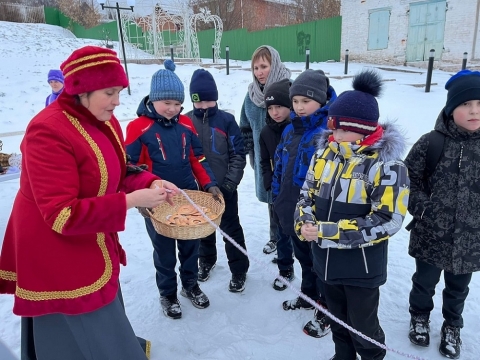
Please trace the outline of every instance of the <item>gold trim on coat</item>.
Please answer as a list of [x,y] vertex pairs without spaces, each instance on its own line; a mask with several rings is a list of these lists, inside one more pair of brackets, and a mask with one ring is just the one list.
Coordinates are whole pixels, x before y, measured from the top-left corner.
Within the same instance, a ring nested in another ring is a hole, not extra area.
[[[105,263],[105,269],[100,278],[90,285],[84,286],[78,289],[61,291],[33,291],[24,289],[19,287],[17,281],[16,296],[25,300],[38,301],[61,299],[72,299],[91,294],[99,290],[107,284],[111,277],[113,272],[113,268],[112,264],[105,241],[105,233],[97,233],[97,243],[102,253]],[[105,161],[99,147],[98,146],[76,118],[64,111],[62,112],[85,139],[91,147],[97,158],[100,175],[100,184],[97,196],[101,196],[105,195],[108,181],[108,173]],[[63,209],[60,213],[55,222],[59,219],[60,215],[66,209]],[[62,226],[68,219],[67,217]]]

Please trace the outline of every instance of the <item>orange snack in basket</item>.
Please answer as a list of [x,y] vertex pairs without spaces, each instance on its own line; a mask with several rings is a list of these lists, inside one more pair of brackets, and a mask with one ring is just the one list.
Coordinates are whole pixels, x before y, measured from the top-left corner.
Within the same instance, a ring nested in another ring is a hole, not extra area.
[[[172,225],[181,226],[198,225],[206,223],[207,221],[199,211],[192,205],[183,205],[178,208],[176,212],[171,215],[167,216],[168,223]],[[204,214],[210,217],[215,214],[212,214],[210,209],[204,206],[200,207]]]

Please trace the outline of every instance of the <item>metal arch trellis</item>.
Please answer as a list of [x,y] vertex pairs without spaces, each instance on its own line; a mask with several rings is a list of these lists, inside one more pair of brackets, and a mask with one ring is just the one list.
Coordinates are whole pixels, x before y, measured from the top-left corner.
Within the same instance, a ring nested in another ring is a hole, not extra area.
[[213,15],[206,11],[192,15],[189,20],[189,36],[191,44],[192,44],[191,57],[196,60],[200,61],[200,54],[198,41],[196,28],[197,24],[197,21],[202,21],[205,23],[213,22],[215,27],[214,54],[215,59],[220,59],[220,44],[223,32],[223,23],[220,17],[216,15]]
[[[184,57],[189,58],[197,62],[201,61],[196,27],[199,20],[205,23],[213,22],[215,30],[214,51],[215,59],[220,59],[220,43],[223,31],[223,24],[219,16],[210,14],[207,10],[202,9],[202,12],[197,14],[191,14],[191,9],[184,7],[170,12],[177,12],[176,14],[170,13],[168,9],[164,9],[159,3],[152,5],[152,2],[147,0],[137,0],[137,4],[134,8],[134,12],[126,11],[120,12],[122,28],[125,44],[125,51],[127,58],[131,59],[150,58],[148,57],[163,58],[170,56],[170,44],[172,43],[176,57]],[[176,35],[174,40],[164,38],[167,30],[171,30],[173,25]]]
[[[170,55],[170,43],[173,43],[177,57],[185,57],[186,53],[185,29],[188,22],[188,14],[171,14],[158,4],[154,5],[137,0],[137,4],[134,8],[133,12],[126,11],[120,12],[122,28],[124,35],[126,58],[135,59],[152,57],[157,58],[163,58]],[[169,30],[174,31],[176,35],[169,39],[165,34]]]

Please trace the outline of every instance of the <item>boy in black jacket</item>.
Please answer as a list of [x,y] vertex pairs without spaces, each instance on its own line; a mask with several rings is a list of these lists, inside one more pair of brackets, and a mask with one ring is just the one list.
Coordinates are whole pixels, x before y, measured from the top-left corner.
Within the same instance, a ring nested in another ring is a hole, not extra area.
[[423,135],[413,146],[405,161],[411,180],[411,194],[408,209],[416,222],[410,234],[409,254],[415,258],[416,270],[412,277],[412,287],[409,298],[409,309],[411,317],[409,337],[410,341],[416,345],[425,347],[430,345],[429,326],[430,314],[434,307],[433,296],[443,271],[444,285],[442,296],[442,313],[444,320],[441,330],[440,353],[448,358],[455,359],[460,357],[461,345],[460,330],[464,324],[462,314],[469,289],[472,273],[480,270],[480,240],[479,236],[480,224],[478,213],[480,206],[480,190],[478,186],[478,175],[480,167],[480,72],[476,71],[463,70],[452,76],[445,86],[448,91],[447,100],[436,121],[435,130],[444,136],[442,154],[435,166],[432,173],[426,176],[426,169],[429,165],[428,149],[432,145],[428,134]]
[[[275,154],[277,146],[280,142],[282,133],[285,128],[290,122],[290,115],[292,103],[289,97],[289,91],[291,84],[289,79],[284,79],[272,84],[265,89],[265,104],[267,108],[266,124],[261,131],[259,141],[261,153],[261,158],[260,163],[265,190],[270,191],[272,186]],[[290,237],[284,233],[280,226],[278,219],[274,211],[272,211],[274,220],[277,227],[277,265],[281,276],[292,282],[294,278],[293,257],[293,246]],[[277,278],[272,285],[274,289],[280,291],[284,290],[288,287]]]
[[[217,102],[218,98],[218,90],[212,75],[204,69],[198,69],[193,73],[190,85],[190,95],[195,109],[186,114],[192,119],[211,169],[223,194],[225,202],[225,211],[222,217],[220,228],[246,250],[244,234],[240,222],[238,214],[238,196],[237,187],[243,176],[246,160],[243,141],[238,124],[232,115],[218,108]],[[242,292],[245,287],[246,276],[249,266],[249,259],[228,240],[224,238],[225,248],[232,277],[229,284],[229,292]],[[213,234],[201,240],[199,251],[199,268],[198,281],[206,281],[210,277],[210,273],[217,261],[216,234]]]

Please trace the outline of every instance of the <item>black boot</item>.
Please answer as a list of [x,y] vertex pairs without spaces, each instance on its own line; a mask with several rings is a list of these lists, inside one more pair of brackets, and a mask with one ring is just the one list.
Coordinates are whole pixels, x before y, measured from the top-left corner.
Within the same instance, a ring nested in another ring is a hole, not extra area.
[[451,359],[457,359],[460,357],[461,347],[460,328],[458,327],[450,326],[444,323],[441,330],[441,341],[439,349],[439,352],[444,356]]
[[[303,332],[308,335],[316,338],[320,338],[326,335],[330,332],[330,325],[327,317],[324,313],[317,309],[315,309],[314,314],[314,319],[308,322],[303,328]],[[316,302],[321,306],[321,303]]]
[[301,297],[297,297],[296,299],[284,301],[282,305],[284,310],[288,311],[289,310],[305,309],[307,310],[314,309],[314,306],[302,298]]
[[164,315],[172,319],[180,319],[182,315],[180,304],[176,295],[177,294],[172,294],[174,295],[166,296],[161,296],[160,299],[161,304]]
[[[295,278],[293,265],[290,269],[286,270],[281,270],[279,271],[279,275],[284,278],[289,282],[292,282]],[[280,279],[276,278],[273,284],[273,288],[278,291],[282,291],[286,289],[287,285],[283,282]]]
[[429,322],[429,314],[412,314],[411,317],[410,327],[409,334],[409,338],[412,343],[416,345],[424,347],[428,347],[430,342],[429,331],[430,331]]
[[199,261],[198,274],[198,280],[202,282],[204,282],[208,280],[211,274],[212,269],[215,267],[215,263],[212,264],[204,261],[205,260],[200,259]]

